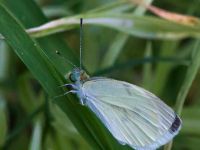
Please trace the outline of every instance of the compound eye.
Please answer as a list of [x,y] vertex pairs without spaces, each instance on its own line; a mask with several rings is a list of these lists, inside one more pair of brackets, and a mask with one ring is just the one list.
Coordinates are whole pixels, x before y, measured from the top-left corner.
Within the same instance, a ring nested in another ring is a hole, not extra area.
[[69,79],[71,82],[75,82],[76,81],[73,74],[71,72],[69,75]]

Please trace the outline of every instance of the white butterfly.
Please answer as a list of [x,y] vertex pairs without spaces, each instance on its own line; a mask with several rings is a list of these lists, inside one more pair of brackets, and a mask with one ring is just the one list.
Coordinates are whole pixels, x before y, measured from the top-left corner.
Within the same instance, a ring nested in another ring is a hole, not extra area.
[[[103,123],[115,138],[122,144],[126,144],[135,149],[140,150],[151,150],[156,149],[165,144],[169,142],[180,130],[182,121],[181,120],[174,111],[157,97],[144,89],[132,84],[125,82],[107,78],[90,78],[81,68],[81,54],[82,56],[81,48],[82,38],[81,40],[82,32],[82,20],[81,18],[80,43],[80,69],[76,67],[72,71],[69,76],[69,79],[74,83],[70,84],[65,84],[64,86],[70,85],[72,88],[72,90],[63,94],[65,95],[70,92],[78,95],[81,104],[89,107]],[[68,62],[73,65],[69,60]]]
[[177,134],[181,127],[181,120],[172,109],[163,102],[157,97],[144,89],[132,84],[122,81],[106,78],[91,78],[81,69],[76,68],[71,71],[69,78],[74,84],[65,84],[73,86],[71,92],[77,94],[80,100],[81,104],[89,107],[103,123],[115,138],[122,144],[126,144],[135,149],[140,150],[151,150],[156,149],[170,141],[173,137]]

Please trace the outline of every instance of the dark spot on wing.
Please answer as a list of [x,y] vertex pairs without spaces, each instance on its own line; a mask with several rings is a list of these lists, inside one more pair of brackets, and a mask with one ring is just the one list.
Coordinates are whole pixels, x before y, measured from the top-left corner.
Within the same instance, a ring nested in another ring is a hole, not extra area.
[[173,123],[172,124],[169,130],[171,132],[169,133],[173,133],[172,134],[178,130],[181,124],[181,122],[180,118],[176,115],[176,116]]

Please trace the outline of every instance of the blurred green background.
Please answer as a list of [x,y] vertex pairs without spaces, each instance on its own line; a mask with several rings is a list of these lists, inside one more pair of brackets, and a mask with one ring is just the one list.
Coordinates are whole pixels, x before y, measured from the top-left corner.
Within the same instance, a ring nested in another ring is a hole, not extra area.
[[[104,0],[23,0],[19,1],[7,0],[0,0],[0,31],[1,35],[0,44],[0,149],[4,150],[73,150],[106,149],[130,149],[129,147],[120,145],[110,134],[96,117],[86,108],[79,104],[77,98],[71,95],[55,99],[52,98],[63,93],[68,89],[59,89],[58,86],[68,82],[64,77],[72,68],[63,57],[71,61],[75,64],[79,65],[79,28],[78,23],[66,25],[66,29],[59,33],[59,28],[55,26],[56,31],[49,35],[50,31],[47,31],[48,35],[35,37],[26,33],[24,29],[29,29],[43,24],[55,19],[66,17],[76,17],[91,18],[94,20],[100,18],[107,17],[112,21],[90,24],[84,24],[83,61],[84,66],[91,76],[102,76],[109,77],[129,82],[145,88],[154,93],[179,113],[183,121],[183,125],[180,133],[174,140],[172,150],[195,150],[199,149],[200,136],[200,95],[199,91],[200,75],[198,71],[200,63],[200,44],[199,40],[200,26],[198,23],[192,26],[183,25],[164,20],[154,15],[143,7],[139,7],[126,1]],[[200,2],[195,0],[161,0],[145,0],[146,3],[151,3],[156,6],[166,10],[198,17],[200,16]],[[127,27],[123,24],[112,22],[113,17],[123,21],[124,17],[133,22],[133,27]],[[56,51],[61,52],[62,57],[56,55]],[[166,150],[171,148],[165,147]]]

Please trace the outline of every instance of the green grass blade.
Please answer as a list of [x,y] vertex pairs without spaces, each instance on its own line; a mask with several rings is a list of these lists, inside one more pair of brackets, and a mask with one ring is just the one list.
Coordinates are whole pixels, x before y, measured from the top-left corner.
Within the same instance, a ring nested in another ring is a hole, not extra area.
[[[65,44],[64,40],[57,36],[50,36],[43,38],[39,38],[37,41],[42,49],[46,54],[46,55],[56,67],[58,70],[63,76],[67,74],[72,68],[72,66],[67,63],[56,54],[56,51],[58,51],[67,59],[71,61],[75,64],[79,64],[77,59],[71,49]],[[7,1],[2,1],[2,2],[15,16],[23,25],[26,28],[30,28],[36,26],[38,26],[47,22],[47,18],[43,15],[41,9],[31,0],[28,3],[26,0],[22,0],[19,2],[15,2],[11,0],[5,0]]]
[[32,113],[16,126],[12,132],[6,137],[5,145],[3,146],[7,147],[11,141],[15,138],[21,133],[23,129],[27,127],[36,116],[43,111],[44,106],[43,105],[35,109]]
[[102,69],[108,67],[112,66],[115,61],[120,53],[124,45],[128,38],[128,35],[121,33],[122,34],[118,34],[114,39],[113,42],[106,53],[106,54],[103,59],[102,62],[101,67]]
[[[17,54],[23,61],[25,63],[32,73],[42,85],[44,89],[48,92],[50,96],[55,96],[60,94],[61,92],[62,91],[57,88],[60,84],[64,84],[60,81],[62,80],[56,72],[54,68],[52,68],[52,66],[39,46],[26,34],[25,30],[23,30],[22,26],[14,19],[13,19],[11,15],[6,8],[2,5],[0,5],[0,31],[4,36],[5,37],[7,42],[11,45]],[[71,114],[71,118],[73,118],[73,120],[78,120],[76,114],[77,116],[77,114],[73,112],[72,108],[74,108],[74,106],[70,106],[66,104],[62,104],[66,102],[66,98],[62,97],[61,100],[56,102],[63,106],[61,107],[66,110],[64,112],[68,111],[68,114]],[[71,108],[71,110],[67,109],[67,107]],[[83,132],[88,130],[84,129]],[[80,124],[82,123],[78,123],[76,124]],[[87,131],[85,134],[87,135]],[[80,122],[82,121],[77,121]]]
[[177,65],[184,65],[188,66],[189,62],[189,60],[185,59],[176,58],[175,56],[175,58],[171,57],[149,57],[140,59],[129,60],[123,63],[120,63],[116,64],[113,66],[102,69],[101,69],[97,71],[93,74],[94,76],[101,75],[109,73],[113,71],[120,70],[128,69],[136,66],[145,64],[146,63],[153,63],[157,62],[162,63],[170,63],[174,64],[173,63]]
[[191,64],[190,64],[186,73],[185,80],[184,80],[181,88],[178,94],[177,100],[176,103],[175,109],[179,115],[181,114],[183,107],[185,99],[188,93],[194,79],[199,69],[200,63],[200,49],[199,51],[200,47],[200,43],[198,40],[195,44],[193,51],[191,60]]
[[[171,70],[175,65],[173,64],[167,63],[169,64],[158,63],[158,65],[156,67],[154,74],[154,83],[152,87],[152,91],[157,95],[161,95],[166,84],[168,76]],[[161,57],[173,57],[176,53],[176,49],[178,45],[178,41],[164,41],[161,46],[161,47],[159,55]]]
[[183,126],[181,130],[181,133],[185,134],[189,134],[199,136],[200,134],[200,127],[199,129],[200,122],[199,118],[200,114],[200,111],[199,106],[192,106],[184,108],[181,114],[182,114]]
[[30,74],[25,73],[25,74],[20,76],[18,80],[18,91],[19,95],[20,103],[22,107],[28,114],[32,112],[36,107],[40,105],[40,102],[36,101],[38,102],[35,101],[36,97],[31,87],[31,85],[29,81],[30,79]]
[[42,125],[41,120],[37,120],[35,123],[34,127],[33,132],[32,138],[29,150],[41,150],[42,146],[41,143],[42,145]]
[[9,52],[6,48],[7,46],[5,42],[1,40],[0,41],[0,81],[1,81],[6,78],[8,72],[7,68],[8,66]]
[[[150,88],[152,84],[152,74],[153,76],[152,71],[152,64],[150,63],[146,63],[148,64],[144,64],[143,67],[143,80],[142,87],[147,88],[145,89],[150,89]],[[147,58],[152,56],[152,44],[149,40],[149,42],[147,42],[147,44],[144,57],[144,58],[148,57]]]
[[121,14],[123,13],[112,13],[114,12],[106,13],[101,13],[97,12],[99,13],[91,13],[81,14],[74,16],[66,17],[52,21],[46,24],[40,25],[42,26],[35,25],[36,27],[28,29],[27,32],[34,37],[40,37],[59,32],[63,31],[70,30],[77,27],[79,24],[79,18],[83,16],[85,24],[91,25],[95,25],[112,28],[130,35],[132,35],[145,38],[168,39],[181,39],[187,37],[200,37],[200,24],[198,23],[195,24],[191,26],[177,23],[158,18],[155,17],[145,16],[132,15],[131,13]]
[[[180,116],[181,114],[185,100],[190,88],[195,77],[199,69],[200,63],[200,43],[198,40],[195,45],[193,50],[193,54],[191,60],[191,64],[190,64],[186,73],[186,75],[180,90],[178,94],[175,107],[175,110]],[[171,142],[165,146],[165,150],[171,150],[172,146],[172,142]]]
[[8,120],[6,112],[6,104],[5,100],[1,94],[2,94],[0,91],[0,148],[2,147],[5,141],[7,134],[8,125],[7,122]]
[[39,37],[44,36],[55,33],[68,30],[75,28],[79,25],[79,20],[81,17],[84,18],[84,23],[87,25],[93,25],[106,27],[117,30],[124,33],[135,36],[144,38],[165,39],[180,39],[188,37],[200,37],[200,28],[199,24],[192,26],[183,25],[178,23],[173,22],[158,18],[149,16],[142,16],[134,15],[126,13],[127,14],[113,13],[89,13],[85,14],[81,14],[76,16],[58,19],[42,25],[41,26],[32,28],[27,30],[28,33],[34,37]]
[[[58,64],[54,64],[50,58],[56,55],[55,53],[49,53],[47,48],[46,50],[41,49],[39,44],[34,41],[28,36],[23,27],[13,16],[5,7],[4,5],[0,4],[0,31],[6,40],[20,58],[26,65],[37,80],[38,80],[45,90],[50,96],[55,96],[59,95],[64,92],[63,90],[56,88],[63,83],[63,77],[59,74],[57,70],[58,70],[62,73],[66,72],[59,70],[60,66]],[[94,149],[130,149],[126,146],[121,146],[111,135],[108,131],[96,117],[88,108],[81,106],[78,102],[77,98],[70,96],[68,100],[66,97],[61,97],[56,99],[55,103],[58,104],[61,109],[67,114],[74,124],[80,133],[81,133]],[[67,70],[71,68],[70,67],[65,69]],[[49,40],[50,43],[54,41]],[[58,56],[57,59],[58,62]]]
[[133,5],[128,4],[126,1],[117,1],[115,2],[111,2],[107,4],[104,4],[104,5],[94,9],[91,10],[87,13],[94,13],[101,12],[105,12],[110,13],[108,12],[113,12],[117,13],[122,12],[131,8],[133,8]]
[[[41,49],[38,45],[38,44],[31,40],[31,39],[26,33],[18,22],[12,18],[11,17],[11,16],[4,6],[1,5],[0,10],[1,14],[0,25],[0,32],[5,36],[6,40],[13,48],[17,54],[24,62],[29,62],[25,64],[27,65],[27,67],[31,70],[34,75],[36,75],[38,71],[45,75],[43,76],[40,76],[39,81],[45,80],[44,76],[48,76],[48,73],[52,73],[55,74],[55,70],[52,69],[46,62],[47,62],[47,58],[44,55],[44,54]],[[12,27],[6,24],[13,24],[14,28],[11,31],[10,27]],[[35,62],[38,62],[39,66],[35,67],[31,67],[35,65]],[[47,91],[47,83],[43,83]],[[54,89],[52,88],[48,88],[49,91],[50,89],[53,93]],[[53,80],[51,80],[50,81],[53,85]],[[33,57],[36,60],[32,61]],[[19,24],[19,25],[14,26],[15,24]],[[22,45],[21,41],[24,41]],[[44,59],[40,59],[41,56]],[[55,82],[54,85],[56,85]],[[19,34],[20,32],[20,36]]]
[[[70,50],[62,41],[59,37],[55,36],[51,37],[50,37],[39,39],[38,42],[46,54],[45,54],[51,61],[56,67],[61,74],[66,75],[66,74],[72,67],[71,65],[67,64],[66,64],[65,60],[61,59],[58,55],[56,55],[55,51],[58,50],[68,59],[76,63],[74,55],[72,54]],[[36,24],[40,24],[46,21],[46,19],[42,14],[41,12],[32,1],[26,1],[26,0],[14,3],[12,0],[7,0],[9,1],[4,1],[5,5],[22,21],[24,25],[28,27],[32,26]],[[97,145],[92,143],[96,143],[93,139],[87,127],[85,127],[84,119],[80,118],[79,114],[85,114],[77,110],[75,105],[70,103],[65,97],[61,97],[59,101],[59,98],[56,102],[70,118],[82,134],[90,143],[90,144],[94,146]],[[60,89],[56,88],[64,83],[59,83],[61,79],[56,80],[51,78],[54,77],[51,72],[45,70],[48,65],[49,64],[43,64],[44,70],[41,72],[39,72],[37,65],[39,66],[43,65],[36,59],[41,55],[37,55],[34,57],[29,51],[29,57],[24,59],[28,61],[34,60],[33,64],[31,64],[31,66],[35,66],[35,68],[29,70],[31,70],[35,69],[36,75],[38,78],[44,78],[38,81],[40,81],[47,82],[47,91],[51,93],[50,94],[59,95],[61,94],[59,93],[64,93],[64,91],[60,92],[58,92],[58,90]],[[21,53],[24,51],[27,52],[27,49],[32,50],[29,48],[25,48],[23,43],[26,42],[23,38],[20,43],[19,41],[21,51],[18,52]],[[14,51],[16,47],[18,48],[20,47],[14,43],[16,42],[13,42],[12,44]],[[10,41],[15,41],[12,36],[12,30],[9,35],[11,37]],[[32,45],[33,50],[33,54],[34,53],[38,51],[34,49],[36,45]],[[17,33],[20,36],[24,34],[23,32],[17,31]],[[30,62],[25,62],[26,66]],[[28,14],[26,12],[33,12]],[[50,62],[50,66],[53,67],[51,63]],[[42,76],[44,72],[46,75]],[[52,91],[48,89],[51,87]],[[13,29],[15,28],[13,27],[9,27]],[[7,35],[10,32],[6,32]],[[43,58],[39,58],[43,61]],[[57,89],[57,94],[55,94],[55,93]],[[68,101],[69,104],[65,103]],[[81,117],[84,118],[84,115]],[[16,7],[18,8],[20,9],[16,9]],[[6,22],[4,22],[5,24],[6,26]],[[23,57],[22,60],[24,61]]]
[[[105,55],[103,59],[101,64],[101,68],[109,67],[113,65],[123,48],[129,36],[128,34],[120,33],[114,38],[114,39],[111,45]],[[143,15],[145,13],[146,9],[141,7],[138,7],[133,13],[133,15]],[[151,0],[146,0],[145,3],[147,4],[149,4],[153,1]]]

